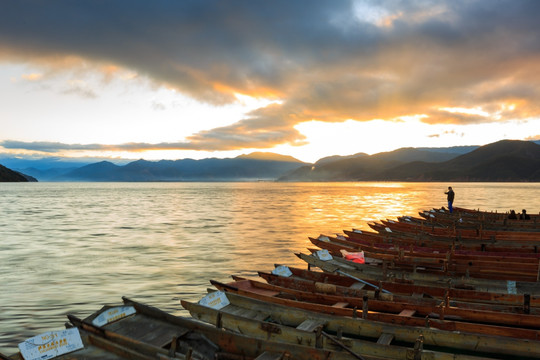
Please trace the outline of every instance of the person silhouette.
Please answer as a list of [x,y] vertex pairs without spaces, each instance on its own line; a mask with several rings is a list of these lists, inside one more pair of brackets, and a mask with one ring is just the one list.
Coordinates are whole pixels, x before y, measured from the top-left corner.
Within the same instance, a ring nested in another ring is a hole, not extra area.
[[447,193],[446,191],[445,194],[447,194],[448,208],[450,213],[454,212],[453,211],[453,203],[455,195],[454,191],[453,190],[449,185]]
[[521,219],[519,220],[530,220],[530,216],[526,213],[526,209],[522,209],[522,213],[521,213],[519,218]]

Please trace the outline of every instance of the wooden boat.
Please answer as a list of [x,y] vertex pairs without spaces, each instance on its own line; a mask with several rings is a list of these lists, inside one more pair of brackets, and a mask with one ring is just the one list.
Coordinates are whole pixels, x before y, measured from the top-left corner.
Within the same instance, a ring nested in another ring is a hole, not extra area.
[[347,360],[352,359],[351,354],[293,344],[280,343],[263,339],[259,339],[227,330],[191,319],[172,315],[155,308],[124,298],[123,306],[135,310],[130,315],[113,317],[114,321],[101,325],[92,324],[97,319],[102,319],[104,314],[115,312],[119,307],[107,306],[83,320],[70,316],[70,321],[76,326],[85,330],[99,334],[112,341],[119,343],[129,343],[144,344],[155,349],[155,359],[168,358],[205,359],[254,359],[258,360],[275,359],[282,359],[285,355],[292,359],[324,359]]
[[[80,329],[78,330],[82,343],[82,348],[73,351],[65,354],[61,353],[53,358],[59,360],[106,360],[129,359],[136,360],[150,360],[157,359],[155,349],[150,348],[145,346],[141,346],[141,344],[131,343],[124,345],[119,344],[94,333]],[[19,352],[10,356],[0,354],[0,359],[7,360],[24,360],[23,355]]]
[[419,285],[446,287],[467,289],[486,292],[519,294],[540,295],[540,283],[532,282],[512,281],[446,276],[442,276],[416,271],[406,271],[399,269],[388,267],[380,267],[356,263],[337,257],[332,257],[330,260],[324,261],[315,256],[298,253],[297,256],[312,266],[318,267],[325,272],[336,272],[359,278],[367,279],[370,281],[396,281]]
[[475,210],[458,207],[451,213],[445,208],[435,209],[435,208],[419,212],[420,216],[432,219],[453,221],[451,220],[456,220],[459,222],[467,222],[479,224],[494,225],[496,226],[501,224],[504,226],[519,228],[526,227],[537,227],[540,219],[540,214],[529,214],[530,220],[513,219],[509,219],[510,212],[496,212]]
[[[404,304],[417,305],[420,307],[431,307],[437,310],[427,312],[433,314],[440,310],[443,306],[447,309],[462,309],[477,310],[493,312],[502,312],[504,317],[509,317],[507,324],[512,325],[517,323],[519,317],[523,314],[540,315],[540,308],[527,306],[528,308],[499,304],[461,301],[447,297],[437,298],[429,296],[425,297],[424,294],[397,294],[389,292],[382,292],[377,289],[366,290],[363,286],[360,290],[357,286],[363,283],[357,282],[349,286],[345,286],[333,283],[315,281],[293,276],[285,276],[277,275],[272,273],[259,271],[258,275],[268,283],[273,285],[315,293],[320,293],[345,297],[367,298],[367,300],[378,300]],[[452,315],[447,310],[444,315]],[[496,323],[502,319],[497,318]],[[512,314],[518,315],[514,318]],[[533,323],[532,327],[538,325]],[[370,307],[372,311],[376,309]],[[238,278],[233,276],[235,280]]]
[[[403,324],[417,325],[424,324],[426,318],[436,318],[450,322],[463,322],[462,326],[463,331],[482,331],[478,326],[470,327],[477,330],[467,330],[467,323],[476,323],[523,328],[537,329],[540,322],[540,316],[531,314],[522,314],[510,313],[488,309],[476,309],[455,307],[443,302],[436,305],[430,304],[421,300],[402,297],[394,297],[390,299],[386,297],[372,298],[329,293],[318,287],[309,285],[309,284],[282,279],[280,285],[270,284],[234,276],[234,282],[227,284],[247,291],[267,294],[274,293],[277,297],[292,298],[303,301],[334,306],[339,303],[342,308],[361,309],[362,314],[369,310],[369,317],[374,316],[374,320],[385,321],[397,321],[394,315],[398,315],[405,311],[413,313],[412,317],[420,318],[420,322],[410,321]],[[449,324],[444,323],[445,327]]]
[[398,243],[394,243],[356,240],[341,235],[331,236],[320,234],[317,240],[334,242],[342,244],[351,248],[360,248],[363,250],[378,253],[394,254],[400,256],[405,254],[414,256],[436,258],[458,260],[465,261],[476,260],[505,263],[536,264],[540,263],[540,253],[526,252],[517,252],[485,251],[463,250],[452,248],[433,248],[426,246],[420,246],[408,245],[402,246]]
[[[390,345],[395,336],[387,334],[387,343],[375,342],[376,339],[363,339],[327,333],[324,328],[327,322],[325,319],[316,317],[306,318],[298,325],[290,326],[277,322],[266,321],[273,318],[274,312],[264,309],[261,303],[257,303],[258,307],[238,305],[239,301],[234,304],[230,303],[219,310],[206,306],[182,300],[181,303],[184,308],[189,311],[192,317],[222,327],[254,336],[275,341],[306,345],[329,350],[340,350],[350,352],[354,357],[362,358],[367,355],[380,357],[386,359],[406,360],[415,358],[421,359],[444,360],[448,359],[461,360],[475,360],[480,358],[476,356],[465,354],[452,354],[422,349],[418,345],[424,340],[422,335],[416,342],[407,346]],[[283,309],[284,313],[290,309]]]
[[318,306],[306,306],[302,302],[284,299],[280,302],[263,300],[262,296],[258,299],[241,295],[225,290],[231,306],[222,308],[220,312],[229,312],[245,317],[261,319],[271,319],[276,323],[292,327],[308,328],[310,322],[321,324],[324,331],[349,337],[375,341],[386,344],[403,344],[408,347],[413,347],[419,337],[423,337],[424,349],[442,352],[446,352],[459,359],[457,353],[501,359],[530,359],[540,357],[540,342],[536,340],[489,335],[475,334],[459,331],[447,331],[425,326],[415,327],[375,321],[358,317],[356,311],[351,316],[340,316],[322,311],[318,311]]
[[511,280],[536,282],[540,277],[540,260],[533,258],[529,258],[487,257],[472,257],[462,258],[455,256],[450,252],[446,254],[432,254],[410,251],[403,249],[398,250],[386,249],[379,250],[377,247],[355,246],[354,242],[326,237],[309,238],[312,243],[322,249],[327,249],[333,256],[341,256],[343,250],[350,252],[364,251],[366,257],[375,260],[390,262],[396,267],[411,269],[415,267],[422,267],[424,272],[429,272],[435,274],[455,276],[465,276],[488,279]]
[[[473,290],[459,289],[446,287],[424,286],[398,282],[379,282],[371,284],[363,279],[357,279],[348,276],[331,273],[301,269],[288,266],[287,268],[291,273],[293,277],[307,280],[322,284],[339,286],[353,289],[365,291],[369,297],[386,296],[386,294],[397,295],[413,296],[425,298],[434,298],[438,300],[447,302],[456,301],[471,303],[476,303],[501,306],[509,306],[511,312],[527,313],[530,308],[540,307],[540,295],[536,295],[526,296],[522,294],[503,294],[484,292],[478,292]],[[276,267],[284,266],[276,263]],[[388,292],[382,292],[383,289]]]
[[459,236],[464,239],[477,240],[487,239],[526,243],[527,242],[538,242],[540,238],[540,232],[536,231],[521,231],[501,230],[479,229],[463,229],[456,226],[452,227],[438,226],[433,225],[428,227],[410,222],[400,222],[385,220],[380,220],[381,224],[393,231],[400,231],[412,233],[418,233],[425,232],[436,235],[455,236]]
[[417,311],[408,307],[398,314],[358,310],[358,307],[344,301],[332,302],[332,298],[305,293],[286,291],[281,292],[261,287],[250,281],[242,281],[226,284],[211,280],[211,282],[217,289],[266,301],[293,306],[334,315],[345,316],[364,316],[371,320],[407,326],[427,326],[449,331],[459,331],[487,335],[493,335],[533,340],[540,340],[540,330],[499,326],[424,317],[415,317]]
[[413,233],[395,230],[388,228],[381,224],[373,223],[368,224],[375,232],[356,230],[342,230],[351,241],[367,244],[390,244],[404,246],[410,246],[427,247],[443,251],[447,251],[451,249],[460,250],[497,252],[514,254],[519,253],[538,253],[540,250],[540,245],[533,243],[520,243],[489,239],[476,240],[464,239],[458,236],[449,236],[437,235],[425,232]]

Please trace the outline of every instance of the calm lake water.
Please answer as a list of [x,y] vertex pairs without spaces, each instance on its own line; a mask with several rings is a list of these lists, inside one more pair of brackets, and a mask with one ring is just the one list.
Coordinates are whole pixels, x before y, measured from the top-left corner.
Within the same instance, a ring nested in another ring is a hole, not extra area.
[[[179,315],[186,315],[179,303],[179,299],[198,301],[210,286],[209,280],[230,281],[230,274],[255,276],[257,270],[272,270],[274,262],[306,267],[294,254],[311,246],[307,236],[341,233],[343,229],[366,228],[369,221],[405,215],[417,215],[417,211],[446,205],[445,183],[280,183],[259,182],[245,183],[0,183],[0,351],[9,354],[16,351],[19,342],[45,331],[62,329],[69,313],[83,318],[107,303],[119,303],[123,295]],[[455,206],[502,211],[527,209],[530,214],[540,211],[540,183],[457,183],[452,185],[456,193]]]

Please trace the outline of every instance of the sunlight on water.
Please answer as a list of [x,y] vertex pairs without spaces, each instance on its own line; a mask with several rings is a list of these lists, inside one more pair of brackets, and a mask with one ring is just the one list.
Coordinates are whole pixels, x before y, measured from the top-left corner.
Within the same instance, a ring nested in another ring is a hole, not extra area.
[[[255,276],[257,270],[271,270],[275,262],[304,267],[293,252],[306,252],[311,245],[307,236],[341,233],[343,229],[367,229],[367,222],[404,215],[417,215],[418,211],[446,205],[444,191],[448,185],[439,183],[257,183],[54,183],[0,184],[0,320],[0,352],[13,353],[18,342],[45,331],[63,328],[68,312],[83,318],[107,303],[118,303],[122,296],[128,296],[175,314],[185,315],[180,306],[179,299],[198,301],[210,286],[209,280],[229,281],[231,274]],[[532,214],[539,210],[540,184],[457,183],[453,185],[456,192],[456,206],[502,211],[526,208]]]

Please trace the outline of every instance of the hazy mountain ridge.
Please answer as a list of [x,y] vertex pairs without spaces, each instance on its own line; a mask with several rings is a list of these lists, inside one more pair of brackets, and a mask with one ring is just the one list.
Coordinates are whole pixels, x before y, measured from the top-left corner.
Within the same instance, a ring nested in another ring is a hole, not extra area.
[[[313,164],[305,163],[290,156],[260,152],[225,159],[211,158],[199,160],[188,159],[151,161],[141,160],[128,162],[120,158],[116,164],[111,161],[100,161],[86,164],[87,159],[76,160],[70,159],[64,161],[60,158],[47,158],[42,161],[10,159],[11,168],[19,172],[31,175],[42,181],[243,181],[266,180],[291,181],[540,181],[540,142],[504,140],[484,146],[464,146],[445,148],[404,148],[372,155],[361,153],[348,156],[331,156],[322,158]],[[12,165],[32,165],[22,169]]]
[[540,145],[534,142],[511,140],[503,140],[498,142],[479,147],[472,151],[462,155],[458,153],[431,152],[423,149],[404,148],[389,152],[326,163],[321,166],[303,167],[280,178],[281,181],[535,181],[540,181]]
[[333,157],[337,160],[329,161],[332,157],[315,163],[313,167],[303,167],[295,171],[280,178],[281,181],[342,181],[365,180],[372,180],[374,174],[382,173],[386,170],[399,166],[404,163],[417,161],[430,162],[442,162],[453,158],[459,155],[459,153],[448,153],[441,150],[445,149],[437,149],[437,151],[425,150],[421,150],[414,148],[402,148],[393,151],[378,153],[373,155],[369,155],[361,153],[356,155],[345,157]]
[[155,162],[143,160],[138,160],[123,166],[118,166],[108,162],[102,162],[85,166],[67,173],[56,179],[60,181],[237,181],[260,180],[274,180],[280,176],[305,164],[291,157],[291,161],[264,160],[259,157],[253,158],[245,156],[236,158],[222,159],[213,158],[198,160],[189,159],[175,160],[163,160]]

